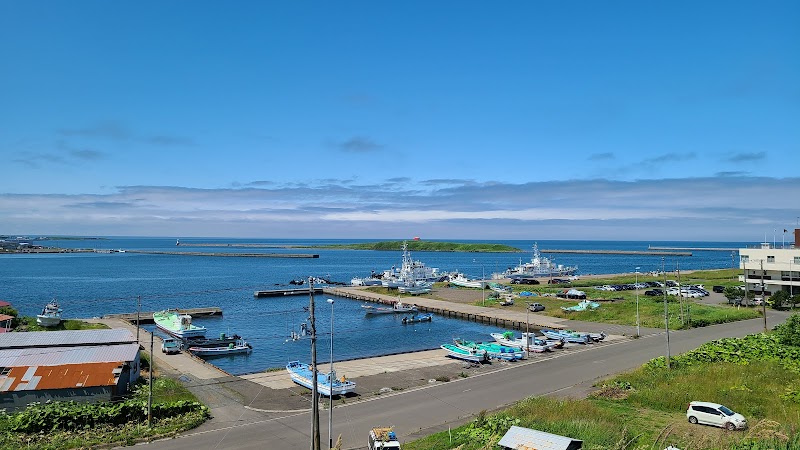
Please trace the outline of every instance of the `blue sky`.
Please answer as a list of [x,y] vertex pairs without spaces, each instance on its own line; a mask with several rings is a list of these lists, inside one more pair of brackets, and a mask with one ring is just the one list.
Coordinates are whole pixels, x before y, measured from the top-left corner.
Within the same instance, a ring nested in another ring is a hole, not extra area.
[[800,3],[795,1],[645,2],[373,2],[149,2],[59,1],[19,2],[0,0],[0,158],[0,234],[376,238],[703,240],[756,240],[775,229],[794,228],[800,214],[800,26]]

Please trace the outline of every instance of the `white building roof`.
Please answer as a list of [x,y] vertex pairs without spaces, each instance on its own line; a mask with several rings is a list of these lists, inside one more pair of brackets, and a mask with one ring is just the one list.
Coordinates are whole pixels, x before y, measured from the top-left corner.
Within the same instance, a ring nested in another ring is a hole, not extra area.
[[17,332],[0,334],[0,349],[64,346],[75,346],[132,343],[137,341],[129,330],[121,328],[113,329],[83,330],[48,331],[34,332]]
[[[93,346],[34,348],[27,348],[5,349],[0,350],[0,367],[35,366],[55,366],[69,364],[108,362],[121,362],[134,361],[139,351],[139,345],[135,343],[119,344]],[[15,334],[29,334],[27,333],[11,333]]]
[[506,434],[501,439],[498,443],[499,446],[515,450],[520,449],[553,450],[567,450],[580,449],[583,441],[558,435],[522,427],[512,426]]

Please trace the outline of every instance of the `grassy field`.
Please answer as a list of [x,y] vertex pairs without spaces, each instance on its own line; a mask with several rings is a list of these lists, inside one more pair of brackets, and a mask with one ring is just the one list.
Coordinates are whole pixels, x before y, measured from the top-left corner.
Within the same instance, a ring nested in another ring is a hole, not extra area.
[[[636,325],[636,291],[600,291],[595,287],[607,284],[623,284],[634,283],[636,277],[631,275],[577,280],[567,285],[510,285],[516,295],[524,290],[536,295],[528,297],[518,297],[515,305],[501,308],[525,311],[525,302],[538,302],[546,307],[545,311],[537,313],[551,316],[586,321],[625,325]],[[727,304],[711,305],[703,304],[694,299],[680,299],[676,296],[667,296],[668,301],[669,323],[671,329],[682,329],[749,319],[760,317],[760,310],[753,308],[738,308]],[[703,284],[708,288],[714,285],[732,286],[740,284],[736,277],[740,271],[733,269],[698,271],[680,276],[680,284]],[[639,290],[639,321],[642,327],[660,328],[664,327],[664,296],[643,296],[645,290]],[[597,301],[602,305],[594,311],[566,312],[560,308],[576,305],[579,301],[555,297],[558,292],[571,288],[584,291],[589,299]],[[663,281],[663,276],[658,280],[654,277],[640,274],[637,281]],[[500,307],[497,301],[489,300],[485,305]],[[484,301],[475,301],[476,306]]]
[[[670,371],[655,364],[603,381],[591,397],[580,401],[545,398],[528,398],[495,415],[480,414],[472,423],[448,432],[439,433],[403,445],[404,449],[417,450],[462,449],[494,449],[494,445],[512,424],[583,440],[585,449],[662,449],[670,445],[683,449],[707,450],[728,449],[755,450],[800,448],[797,432],[800,427],[800,399],[796,388],[800,385],[800,374],[793,365],[784,363],[780,358],[797,359],[798,349],[773,348],[763,353],[771,355],[766,359],[759,359],[760,349],[777,345],[772,341],[763,343],[757,338],[749,340],[725,340],[738,343],[739,347],[735,352],[724,346],[704,346]],[[719,402],[744,415],[750,424],[747,430],[735,432],[713,427],[689,424],[686,419],[687,404],[693,400]],[[737,351],[745,357],[734,362],[726,360]],[[701,362],[710,354],[716,352],[715,362]]]

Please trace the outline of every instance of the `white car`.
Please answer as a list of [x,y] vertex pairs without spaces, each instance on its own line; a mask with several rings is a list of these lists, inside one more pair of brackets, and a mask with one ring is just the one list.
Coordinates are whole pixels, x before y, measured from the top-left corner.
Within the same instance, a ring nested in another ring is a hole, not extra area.
[[707,402],[693,401],[687,406],[687,418],[690,423],[695,424],[703,424],[726,428],[729,430],[743,429],[747,427],[746,419],[741,415],[720,404]]

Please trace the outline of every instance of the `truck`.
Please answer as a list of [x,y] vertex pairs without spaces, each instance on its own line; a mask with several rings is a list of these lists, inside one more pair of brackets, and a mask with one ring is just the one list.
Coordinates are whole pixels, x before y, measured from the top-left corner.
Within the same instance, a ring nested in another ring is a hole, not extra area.
[[400,444],[394,432],[391,427],[375,427],[370,430],[368,446],[369,450],[376,450],[387,449],[400,450],[401,448]]

